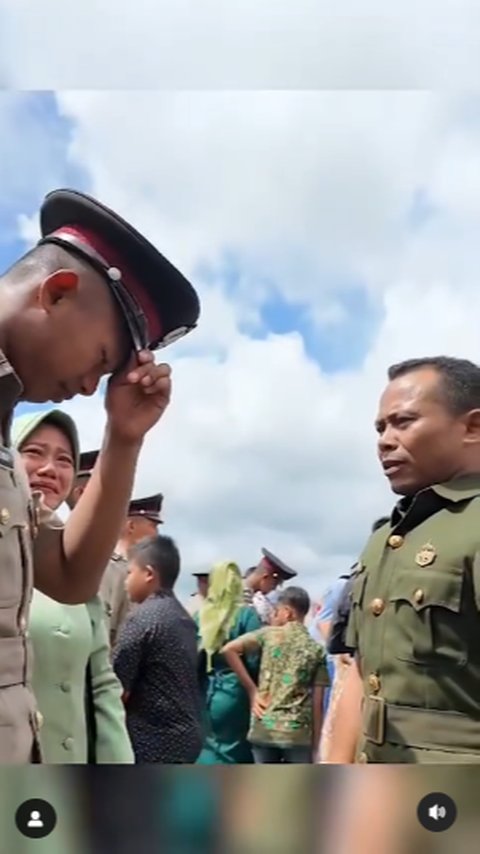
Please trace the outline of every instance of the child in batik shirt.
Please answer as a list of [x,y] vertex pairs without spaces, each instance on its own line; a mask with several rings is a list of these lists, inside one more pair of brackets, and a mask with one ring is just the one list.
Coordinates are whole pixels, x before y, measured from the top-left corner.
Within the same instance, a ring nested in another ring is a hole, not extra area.
[[[278,596],[273,625],[245,635],[229,643],[221,651],[231,668],[238,676],[249,696],[252,710],[251,724],[248,738],[252,745],[256,763],[295,763],[310,764],[316,760],[322,727],[324,691],[329,685],[325,650],[311,638],[304,622],[310,608],[309,596],[302,588],[288,587]],[[261,660],[258,686],[253,682],[242,661],[242,655],[260,650]]]

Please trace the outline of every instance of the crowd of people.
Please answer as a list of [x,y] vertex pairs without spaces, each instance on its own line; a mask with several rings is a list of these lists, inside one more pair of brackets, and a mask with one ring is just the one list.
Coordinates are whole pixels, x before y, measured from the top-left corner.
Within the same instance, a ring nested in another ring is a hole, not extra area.
[[[297,574],[265,548],[258,565],[247,570],[244,577],[235,562],[223,562],[199,576],[197,592],[184,607],[174,592],[181,568],[180,552],[171,537],[158,534],[164,495],[160,494],[131,501],[113,554],[102,578],[98,594],[85,604],[65,605],[38,591],[34,591],[29,621],[34,664],[32,684],[40,718],[39,743],[43,761],[50,764],[154,763],[171,764],[221,764],[261,762],[314,762],[318,750],[325,690],[329,682],[323,647],[311,638],[304,624],[311,607],[306,591],[292,585],[278,593],[279,586]],[[65,501],[73,511],[87,487],[99,452],[80,453],[78,430],[72,418],[61,410],[53,409],[21,416],[13,421],[12,442],[21,457],[33,493],[40,494],[42,505],[55,514]]]
[[[189,282],[135,229],[96,200],[70,189],[50,192],[40,210],[41,241],[0,277],[0,764],[200,763],[478,763],[480,759],[480,649],[478,642],[480,599],[480,367],[471,361],[443,356],[405,361],[391,367],[376,417],[379,460],[397,501],[391,513],[377,522],[353,566],[333,585],[307,627],[311,604],[294,571],[266,548],[256,564],[243,572],[234,561],[223,562],[196,574],[198,591],[184,607],[175,593],[182,560],[176,543],[160,533],[162,494],[132,500],[133,481],[144,439],[170,406],[171,367],[154,362],[153,351],[170,344],[196,327],[200,311],[198,296]],[[106,425],[100,450],[81,454],[76,424],[60,409],[42,410],[13,419],[19,401],[41,404],[94,393],[102,376],[110,375],[105,396]],[[71,509],[65,522],[57,513],[65,501]]]

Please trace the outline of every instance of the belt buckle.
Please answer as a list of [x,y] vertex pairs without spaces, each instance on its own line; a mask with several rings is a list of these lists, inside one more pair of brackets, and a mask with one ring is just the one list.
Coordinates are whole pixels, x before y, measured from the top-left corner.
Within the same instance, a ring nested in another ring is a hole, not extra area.
[[371,695],[366,698],[366,714],[365,735],[368,740],[380,746],[384,744],[385,740],[386,718],[386,704],[384,698]]

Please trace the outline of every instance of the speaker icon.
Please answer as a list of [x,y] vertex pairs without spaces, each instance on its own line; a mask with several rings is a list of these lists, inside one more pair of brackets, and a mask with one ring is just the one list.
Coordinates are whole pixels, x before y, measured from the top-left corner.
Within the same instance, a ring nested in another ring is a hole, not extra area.
[[457,817],[457,809],[453,800],[446,793],[438,792],[431,792],[423,797],[417,807],[417,816],[420,823],[425,829],[431,832],[440,832],[448,830],[454,824]]
[[445,806],[440,806],[437,804],[435,804],[431,807],[430,807],[428,812],[430,817],[437,821],[439,819],[446,817],[447,813]]

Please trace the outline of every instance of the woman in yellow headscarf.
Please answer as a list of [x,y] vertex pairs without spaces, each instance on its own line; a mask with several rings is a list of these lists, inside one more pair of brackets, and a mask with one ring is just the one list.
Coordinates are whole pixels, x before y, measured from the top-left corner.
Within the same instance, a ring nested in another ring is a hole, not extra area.
[[[261,622],[254,608],[243,603],[243,580],[238,566],[232,562],[223,562],[215,565],[210,573],[208,595],[197,616],[200,649],[205,656],[207,679],[206,698],[208,734],[201,754],[197,762],[201,764],[253,764],[251,749],[246,739],[250,720],[250,708],[249,699],[237,676],[231,671],[219,651],[227,642],[247,633],[261,628]],[[252,678],[256,680],[259,661],[256,655],[246,657],[245,664]]]

